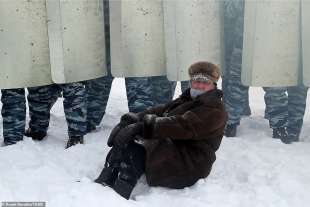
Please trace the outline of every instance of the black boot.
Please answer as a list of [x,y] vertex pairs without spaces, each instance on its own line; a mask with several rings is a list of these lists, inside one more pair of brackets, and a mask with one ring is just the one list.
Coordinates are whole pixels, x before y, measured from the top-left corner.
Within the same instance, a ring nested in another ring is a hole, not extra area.
[[24,135],[28,137],[31,137],[33,140],[40,141],[44,139],[46,137],[47,133],[42,131],[34,131],[30,128],[29,128],[25,131]]
[[16,144],[18,142],[24,140],[22,139],[10,140],[4,139],[4,141],[0,146],[1,147],[3,147]]
[[114,183],[117,178],[119,172],[120,164],[122,157],[122,153],[121,149],[117,148],[118,147],[113,147],[109,152],[106,158],[104,168],[99,176],[94,182],[101,184],[105,186],[109,186],[112,187]]
[[105,167],[102,171],[98,178],[93,181],[101,185],[108,186],[112,187],[118,175],[118,168],[109,167]]
[[286,137],[281,138],[281,141],[286,144],[291,144],[293,142],[298,142],[299,141],[299,137],[295,135],[289,135]]
[[293,142],[298,142],[299,140],[300,131],[302,130],[298,129],[292,129],[288,128],[287,131],[287,135],[288,133],[287,137],[282,138],[281,141],[286,144],[291,144]]
[[131,193],[136,185],[138,180],[141,175],[135,172],[135,170],[130,166],[124,162],[121,163],[121,168],[117,178],[112,188],[120,195],[126,199],[128,200],[130,197]]
[[272,138],[284,140],[287,139],[287,131],[285,127],[281,127],[277,128],[273,128],[273,134]]
[[224,135],[227,137],[236,137],[237,127],[237,125],[233,124],[231,125],[227,125],[225,130]]
[[66,149],[77,144],[83,144],[84,142],[83,136],[71,136],[71,138],[70,136],[66,146]]
[[123,151],[124,160],[120,163],[120,167],[117,179],[112,187],[116,192],[126,199],[129,199],[132,191],[137,183],[138,180],[144,172],[145,170],[145,156],[146,152],[143,146],[140,145],[133,142],[129,144],[128,144],[127,148]]

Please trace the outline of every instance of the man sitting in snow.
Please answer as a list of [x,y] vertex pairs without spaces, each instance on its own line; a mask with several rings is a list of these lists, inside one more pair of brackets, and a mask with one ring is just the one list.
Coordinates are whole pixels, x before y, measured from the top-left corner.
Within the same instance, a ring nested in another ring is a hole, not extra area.
[[198,62],[190,66],[189,73],[191,83],[191,87],[184,92],[179,98],[166,104],[150,108],[140,113],[128,113],[122,116],[120,122],[112,131],[108,140],[108,145],[112,148],[107,156],[105,166],[100,175],[95,182],[112,187],[118,193],[125,198],[129,199],[131,193],[141,175],[145,172],[147,183],[151,186],[159,186],[178,189],[193,185],[196,181],[209,175],[212,165],[216,158],[215,151],[219,148],[223,135],[227,116],[221,99],[222,95],[221,90],[217,89],[216,83],[220,76],[218,67],[212,63],[206,62]]

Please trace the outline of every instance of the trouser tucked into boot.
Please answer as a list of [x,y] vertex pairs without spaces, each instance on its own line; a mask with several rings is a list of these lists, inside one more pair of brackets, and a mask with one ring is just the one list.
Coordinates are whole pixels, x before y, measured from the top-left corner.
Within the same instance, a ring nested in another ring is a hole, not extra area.
[[119,194],[124,198],[129,199],[132,192],[138,180],[145,171],[145,160],[146,152],[143,146],[134,142],[130,142],[126,147],[127,148],[112,147],[107,156],[105,166],[98,178],[94,181],[101,184],[109,186],[115,190]]

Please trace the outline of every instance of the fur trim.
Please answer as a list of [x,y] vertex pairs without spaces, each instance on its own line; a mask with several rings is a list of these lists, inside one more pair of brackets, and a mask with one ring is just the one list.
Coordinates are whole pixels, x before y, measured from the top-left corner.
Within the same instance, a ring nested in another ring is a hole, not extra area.
[[190,66],[188,72],[191,79],[192,79],[193,76],[200,74],[207,77],[211,80],[216,83],[219,79],[220,78],[220,74],[219,67],[212,63],[204,61],[200,61],[195,63]]

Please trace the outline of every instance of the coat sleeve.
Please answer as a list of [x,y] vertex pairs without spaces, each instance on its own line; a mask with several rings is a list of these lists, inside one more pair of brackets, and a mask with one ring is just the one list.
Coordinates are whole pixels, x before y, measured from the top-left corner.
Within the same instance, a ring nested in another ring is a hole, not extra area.
[[226,121],[226,114],[225,110],[224,110],[205,107],[194,110],[188,111],[182,115],[179,115],[167,117],[157,117],[153,116],[147,120],[144,120],[144,137],[147,139],[160,139],[164,138],[179,139],[187,140],[192,139],[199,140],[208,138],[214,132],[221,128],[225,125]]

